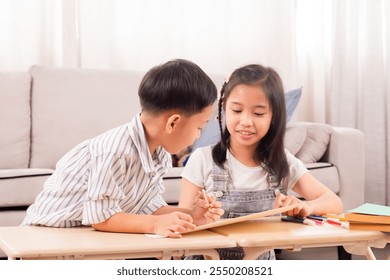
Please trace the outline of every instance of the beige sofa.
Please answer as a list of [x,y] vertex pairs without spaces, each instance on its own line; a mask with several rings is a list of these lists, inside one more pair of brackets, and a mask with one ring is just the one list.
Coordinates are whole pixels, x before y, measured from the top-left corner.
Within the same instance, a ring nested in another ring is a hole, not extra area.
[[[52,172],[58,159],[72,147],[85,139],[96,136],[100,133],[129,121],[140,109],[137,92],[139,83],[144,73],[130,71],[71,69],[38,66],[34,66],[24,73],[0,73],[0,226],[18,225],[24,217],[26,207],[31,204],[42,187],[44,182]],[[323,143],[326,151],[317,162],[307,164],[312,174],[341,196],[347,210],[364,202],[364,138],[362,133],[356,129],[335,127],[329,131],[328,139]],[[297,146],[308,145],[316,144],[316,129],[310,133],[308,128],[317,124],[307,123],[290,123],[286,139],[286,145],[295,150],[294,154],[300,155]],[[180,189],[180,168],[174,168],[165,178],[166,191],[164,195],[168,203],[177,203]],[[218,88],[223,80],[223,76],[211,76]]]

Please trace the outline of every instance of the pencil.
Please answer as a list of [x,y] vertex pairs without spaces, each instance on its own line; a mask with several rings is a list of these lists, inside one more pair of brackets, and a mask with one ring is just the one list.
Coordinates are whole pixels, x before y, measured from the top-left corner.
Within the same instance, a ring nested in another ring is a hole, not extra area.
[[202,188],[202,192],[204,199],[208,205],[208,211],[210,211],[210,205],[207,195],[204,188],[203,190]]

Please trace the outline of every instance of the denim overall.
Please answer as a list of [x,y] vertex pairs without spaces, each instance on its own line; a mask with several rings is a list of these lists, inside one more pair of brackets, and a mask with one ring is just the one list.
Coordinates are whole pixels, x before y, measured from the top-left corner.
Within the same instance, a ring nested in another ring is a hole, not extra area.
[[[273,209],[274,200],[276,199],[275,190],[278,188],[280,192],[285,193],[285,189],[277,187],[277,184],[272,182],[273,180],[271,175],[267,174],[267,181],[270,185],[267,189],[256,191],[236,191],[232,190],[233,183],[228,171],[219,167],[213,161],[213,168],[212,172],[213,180],[213,188],[212,193],[216,198],[216,200],[221,202],[224,210],[224,215],[220,218],[233,218],[267,210]],[[232,260],[241,260],[244,256],[244,252],[242,247],[236,247],[234,248],[229,248],[215,249],[218,251],[221,260],[225,259]],[[273,250],[265,252],[256,259],[260,260],[275,260],[275,254]],[[203,256],[191,256],[187,259],[203,259]]]

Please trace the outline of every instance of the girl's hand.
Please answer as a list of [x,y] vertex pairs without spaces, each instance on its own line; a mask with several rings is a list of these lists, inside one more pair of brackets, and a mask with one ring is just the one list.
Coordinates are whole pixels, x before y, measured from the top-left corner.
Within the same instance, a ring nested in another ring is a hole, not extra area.
[[193,224],[193,220],[190,215],[180,212],[172,212],[172,213],[160,215],[156,215],[155,218],[156,218],[154,228],[154,233],[159,235],[176,238],[182,237],[181,233],[184,233],[191,230],[193,230],[197,227]]
[[203,189],[203,192],[199,192],[194,202],[194,206],[192,210],[192,216],[196,225],[200,225],[210,223],[215,221],[219,219],[223,215],[224,211],[221,207],[221,202],[215,200],[215,198],[206,194]]
[[279,192],[276,197],[274,203],[274,208],[278,208],[291,205],[296,203],[296,207],[291,210],[284,213],[283,214],[290,216],[300,216],[305,217],[313,213],[313,208],[310,204],[306,202],[301,200],[294,196],[288,195],[287,196]]

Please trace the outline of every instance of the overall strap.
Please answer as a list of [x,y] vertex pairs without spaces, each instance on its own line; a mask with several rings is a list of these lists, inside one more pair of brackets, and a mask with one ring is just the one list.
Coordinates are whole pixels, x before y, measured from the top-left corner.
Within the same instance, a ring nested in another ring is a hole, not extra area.
[[224,169],[220,167],[214,162],[213,163],[212,171],[213,187],[213,193],[216,198],[218,198],[222,197],[225,192],[227,191],[227,187],[229,180],[229,176],[228,172]]
[[280,184],[279,185],[276,179],[276,176],[271,175],[268,171],[267,173],[267,178],[266,178],[269,185],[269,189],[273,190],[275,192],[277,190],[278,190],[282,193],[286,195],[286,191],[284,187]]
[[[277,181],[277,179],[275,175],[274,175],[269,171],[267,171],[267,175],[266,179],[268,183],[268,188],[274,191],[274,192],[277,190],[281,192],[282,194],[287,195],[287,191],[286,190],[283,186],[283,179],[280,185]],[[266,167],[263,163],[262,165],[263,169],[266,170],[268,169]]]

